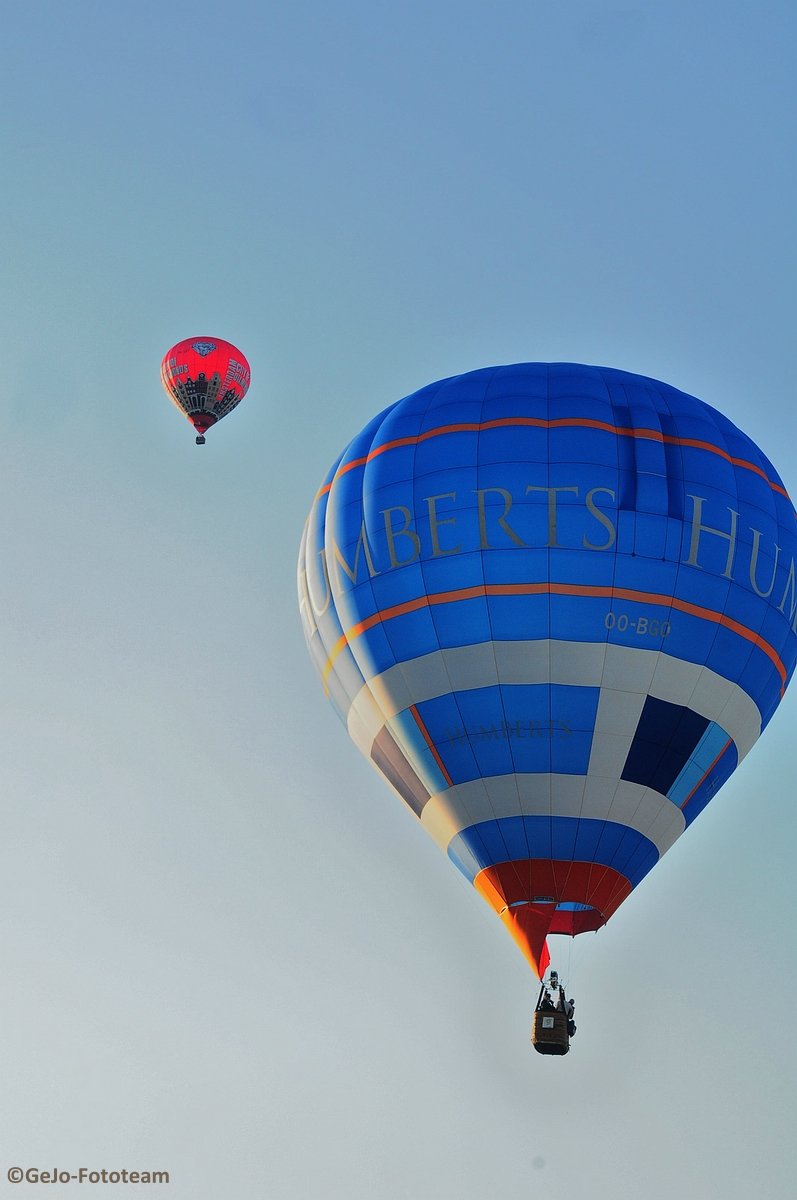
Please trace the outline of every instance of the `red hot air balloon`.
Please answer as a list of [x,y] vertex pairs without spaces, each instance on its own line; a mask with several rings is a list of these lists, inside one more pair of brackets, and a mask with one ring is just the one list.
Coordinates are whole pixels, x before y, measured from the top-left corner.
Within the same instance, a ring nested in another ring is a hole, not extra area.
[[205,434],[209,428],[235,408],[247,392],[250,381],[250,367],[244,355],[231,343],[215,337],[197,337],[183,340],[171,348],[164,357],[161,366],[161,380],[170,399],[186,416],[197,432],[196,442],[199,446],[205,443]]

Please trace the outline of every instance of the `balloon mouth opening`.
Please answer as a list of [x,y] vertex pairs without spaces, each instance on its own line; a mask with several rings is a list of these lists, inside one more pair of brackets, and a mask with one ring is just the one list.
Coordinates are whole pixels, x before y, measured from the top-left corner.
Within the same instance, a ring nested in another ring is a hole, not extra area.
[[210,427],[216,423],[218,419],[216,415],[205,411],[199,411],[189,414],[189,419],[199,436],[203,436]]
[[549,960],[547,937],[552,934],[573,936],[600,928],[632,890],[628,880],[610,868],[603,868],[598,878],[588,863],[539,860],[526,860],[527,875],[518,870],[518,862],[484,868],[474,879],[474,886],[497,914],[536,974],[541,978]]

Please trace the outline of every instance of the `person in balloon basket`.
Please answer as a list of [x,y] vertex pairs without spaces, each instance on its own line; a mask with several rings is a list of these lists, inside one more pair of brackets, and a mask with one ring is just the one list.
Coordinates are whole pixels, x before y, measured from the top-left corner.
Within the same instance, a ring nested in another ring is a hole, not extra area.
[[574,1020],[574,1000],[566,998],[563,987],[560,985],[558,991],[558,996],[555,1007],[555,1011],[564,1013],[567,1019],[567,1031],[569,1037],[573,1037],[576,1031],[576,1026]]
[[565,1002],[565,1012],[567,1019],[567,1026],[568,1036],[572,1038],[575,1034],[577,1028],[574,1021],[574,1000],[571,998]]

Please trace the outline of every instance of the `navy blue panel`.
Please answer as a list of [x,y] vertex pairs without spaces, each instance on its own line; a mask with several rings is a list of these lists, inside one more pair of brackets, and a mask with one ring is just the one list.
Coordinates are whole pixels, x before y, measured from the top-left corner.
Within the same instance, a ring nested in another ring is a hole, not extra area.
[[645,703],[621,777],[626,780],[650,787],[666,796],[709,725],[708,720],[687,708],[648,696]]

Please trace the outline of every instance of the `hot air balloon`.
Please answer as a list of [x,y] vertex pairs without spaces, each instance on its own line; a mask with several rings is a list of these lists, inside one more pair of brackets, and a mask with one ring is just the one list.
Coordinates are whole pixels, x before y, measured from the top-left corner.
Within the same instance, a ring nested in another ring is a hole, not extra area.
[[186,416],[196,430],[196,445],[205,444],[205,432],[240,403],[248,389],[250,381],[250,367],[244,355],[232,344],[219,338],[195,337],[179,342],[168,351],[161,364],[161,380],[169,398]]
[[549,962],[549,934],[579,935],[602,927],[714,796],[756,742],[782,698],[797,658],[797,539],[794,507],[775,469],[751,439],[711,406],[662,382],[610,368],[531,363],[478,370],[434,383],[386,408],[344,449],[315,497],[302,537],[298,573],[299,607],[310,656],[349,736],[499,917],[541,979]]

